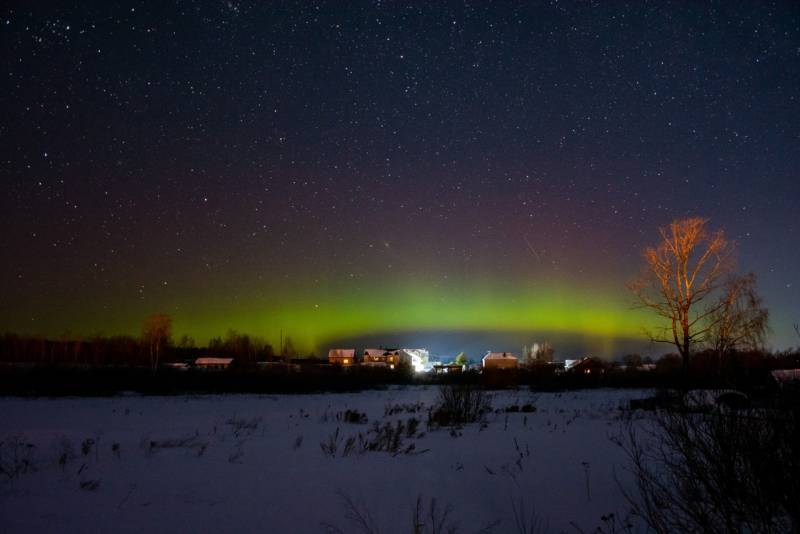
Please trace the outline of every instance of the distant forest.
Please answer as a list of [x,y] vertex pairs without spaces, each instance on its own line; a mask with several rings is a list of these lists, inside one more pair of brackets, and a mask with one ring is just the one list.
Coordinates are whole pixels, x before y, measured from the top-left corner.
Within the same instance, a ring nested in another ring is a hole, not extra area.
[[[24,336],[6,332],[0,339],[0,361],[49,365],[130,366],[152,366],[150,348],[145,335],[138,339],[131,336],[96,336],[84,339],[65,336],[59,339],[50,339],[39,336]],[[294,348],[291,338],[287,337],[283,340],[283,349],[276,352],[272,345],[256,337],[229,331],[225,336],[211,339],[206,347],[198,347],[191,338],[184,336],[176,343],[165,340],[161,362],[182,362],[209,355],[235,358],[236,364],[245,365],[261,361],[278,361],[302,356],[314,358],[314,354],[299,354]]]

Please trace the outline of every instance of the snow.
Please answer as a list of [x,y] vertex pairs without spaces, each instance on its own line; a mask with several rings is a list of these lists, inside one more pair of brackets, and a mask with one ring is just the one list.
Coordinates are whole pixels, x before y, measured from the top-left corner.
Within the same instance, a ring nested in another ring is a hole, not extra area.
[[[549,524],[549,532],[592,530],[601,524],[601,516],[611,513],[624,518],[627,508],[617,481],[631,489],[623,451],[608,438],[620,430],[620,406],[648,395],[648,391],[592,390],[558,393],[533,393],[521,390],[491,393],[494,409],[531,403],[538,407],[534,413],[490,413],[486,425],[472,424],[455,431],[426,428],[427,408],[436,402],[437,388],[432,385],[343,394],[279,396],[255,395],[38,399],[0,398],[0,438],[7,447],[15,436],[35,445],[33,456],[34,471],[0,482],[0,512],[4,532],[165,532],[170,531],[323,532],[322,523],[334,524],[344,532],[356,530],[346,518],[341,493],[369,512],[382,533],[409,532],[416,496],[453,506],[451,515],[467,533],[496,522],[493,532],[515,531],[512,504],[523,501],[526,515],[535,507],[537,515]],[[342,456],[342,445],[334,458],[319,447],[339,429],[340,438],[368,433],[374,421],[406,421],[413,416],[420,420],[418,438],[405,438],[402,446],[416,445],[410,455],[371,451]],[[348,409],[367,413],[368,424],[347,423],[336,416]],[[421,412],[384,415],[387,405],[423,405]],[[76,457],[58,465],[69,441]],[[82,455],[82,444],[90,438],[97,444]]]

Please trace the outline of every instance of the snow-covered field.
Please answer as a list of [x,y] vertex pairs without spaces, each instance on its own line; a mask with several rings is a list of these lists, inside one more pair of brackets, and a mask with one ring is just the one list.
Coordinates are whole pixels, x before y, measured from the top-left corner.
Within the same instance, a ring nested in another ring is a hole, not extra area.
[[[449,503],[460,532],[476,532],[491,524],[494,532],[515,532],[514,505],[529,519],[533,510],[549,532],[591,531],[602,524],[601,517],[614,512],[619,519],[628,509],[615,478],[630,487],[623,451],[608,439],[620,429],[620,409],[630,399],[648,396],[644,391],[600,390],[534,394],[523,390],[491,393],[493,409],[532,403],[538,408],[532,413],[490,413],[486,425],[472,424],[455,431],[426,428],[427,408],[436,402],[436,386],[342,394],[275,396],[254,395],[40,399],[0,398],[0,431],[4,458],[29,451],[33,471],[0,481],[0,532],[325,532],[324,522],[354,533],[357,526],[346,518],[344,495],[384,533],[409,532],[418,495],[427,508],[434,497],[440,510]],[[399,453],[359,450],[358,434],[367,439],[375,438],[374,422],[396,424],[403,421]],[[361,424],[342,421],[345,410],[365,412],[369,421]],[[401,412],[387,415],[387,407],[405,405]],[[324,452],[321,443],[335,445],[336,453]],[[419,420],[418,429],[407,430],[411,418]],[[354,442],[345,455],[349,437]]]

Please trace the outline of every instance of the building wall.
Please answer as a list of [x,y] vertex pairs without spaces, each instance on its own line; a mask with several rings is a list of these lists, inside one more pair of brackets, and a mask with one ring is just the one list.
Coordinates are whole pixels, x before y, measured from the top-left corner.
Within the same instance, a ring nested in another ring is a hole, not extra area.
[[402,356],[398,354],[391,353],[386,355],[368,355],[366,354],[363,356],[362,363],[375,364],[383,364],[388,367],[392,366],[396,367],[400,364]]
[[518,367],[518,363],[517,359],[513,358],[493,358],[484,360],[483,365],[484,369],[515,369]]
[[354,365],[356,359],[354,350],[347,350],[344,349],[340,350],[330,350],[328,354],[328,363],[331,364],[347,366]]

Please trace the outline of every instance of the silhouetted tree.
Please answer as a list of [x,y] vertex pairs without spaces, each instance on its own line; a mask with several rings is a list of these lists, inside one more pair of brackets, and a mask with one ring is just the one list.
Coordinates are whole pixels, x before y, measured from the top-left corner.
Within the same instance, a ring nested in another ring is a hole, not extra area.
[[145,319],[142,329],[142,344],[147,348],[150,358],[150,366],[154,373],[157,369],[161,352],[170,342],[172,322],[169,315],[161,313],[157,313],[149,316]]
[[522,365],[530,367],[539,364],[543,364],[552,362],[554,354],[554,348],[546,341],[543,343],[534,343],[530,346],[524,345],[522,351]]
[[522,349],[522,365],[531,365],[533,362],[533,346],[529,347],[528,345],[524,345]]
[[540,364],[545,363],[552,363],[555,350],[553,348],[549,342],[545,341],[544,343],[538,345],[534,351],[533,356],[535,361]]
[[297,352],[293,344],[292,337],[286,336],[283,342],[282,352],[281,356],[286,362],[288,364],[292,358],[297,357]]
[[732,276],[726,281],[724,292],[719,301],[712,306],[709,317],[710,326],[708,338],[710,346],[715,350],[719,357],[723,357],[733,351],[749,351],[760,350],[763,346],[768,329],[769,313],[756,289],[756,279],[753,273],[742,276]]
[[183,349],[192,349],[196,347],[195,340],[191,337],[186,334],[184,334],[181,338],[179,342],[178,346]]
[[638,354],[628,354],[623,357],[623,363],[627,368],[631,369],[635,369],[641,367],[643,363],[642,357]]
[[670,353],[672,354],[665,354],[658,358],[655,363],[657,372],[664,374],[672,374],[680,371],[682,364],[682,360],[679,354]]

